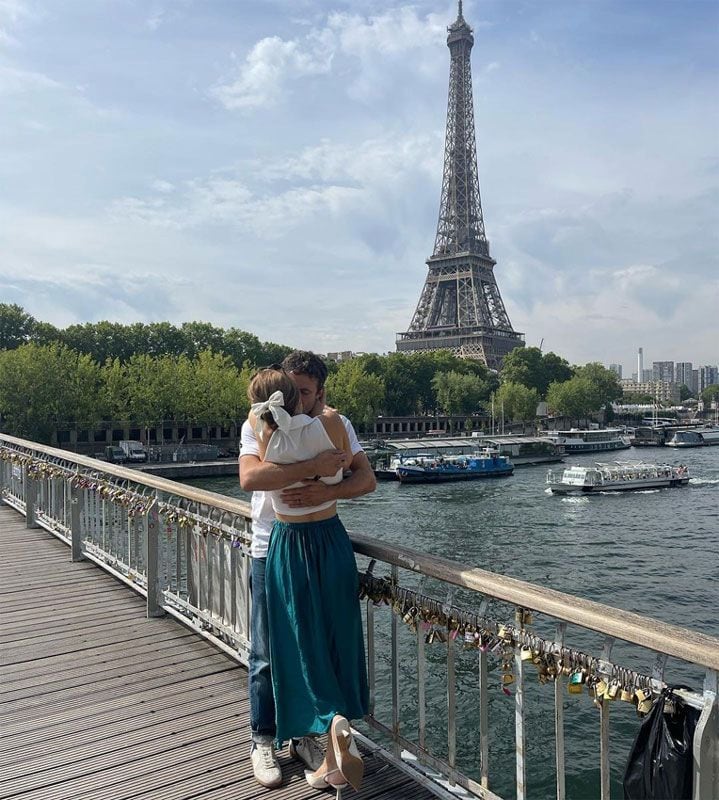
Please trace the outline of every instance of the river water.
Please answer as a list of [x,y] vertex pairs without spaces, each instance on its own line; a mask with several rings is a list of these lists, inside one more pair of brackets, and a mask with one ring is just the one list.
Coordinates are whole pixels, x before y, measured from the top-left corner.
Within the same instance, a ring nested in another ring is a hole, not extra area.
[[[546,467],[521,467],[510,478],[436,485],[379,484],[373,495],[340,504],[340,515],[350,530],[548,587],[718,637],[719,573],[719,447],[673,451],[668,448],[645,448],[601,455],[605,461],[639,459],[651,462],[686,463],[692,476],[688,487],[653,491],[570,497],[550,495],[545,488]],[[599,716],[586,694],[565,700],[567,795],[570,800],[599,797]],[[530,669],[527,680],[527,743],[528,797],[554,797],[553,686],[538,686]],[[490,695],[490,787],[504,797],[514,797],[513,697],[506,697],[498,688]],[[458,762],[470,774],[479,762],[476,650],[459,655],[457,663],[459,717]],[[611,714],[612,796],[621,797],[621,778],[627,754],[640,723],[631,705],[614,702]],[[441,751],[446,702],[443,645],[428,646],[428,733],[433,745]],[[401,625],[403,662],[401,706],[410,732],[416,719],[414,645],[409,629]],[[670,659],[666,677],[669,683],[683,682],[701,690],[702,672]],[[650,670],[654,655],[619,645],[612,654],[614,661]],[[195,485],[236,497],[246,498],[233,477],[192,481]],[[379,611],[385,635],[378,635],[378,684],[387,676],[386,627],[388,612]],[[389,722],[388,693],[384,688],[377,695],[378,717]],[[571,456],[571,463],[592,464],[598,456]],[[597,638],[590,643],[596,656],[602,644]],[[575,646],[589,646],[580,631]]]

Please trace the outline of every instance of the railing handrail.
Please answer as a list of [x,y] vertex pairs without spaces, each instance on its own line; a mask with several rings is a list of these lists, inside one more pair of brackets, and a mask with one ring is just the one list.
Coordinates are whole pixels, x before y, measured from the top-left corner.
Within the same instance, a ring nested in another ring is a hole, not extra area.
[[[387,545],[367,536],[351,532],[350,537],[356,552],[419,573],[525,608],[637,645],[719,671],[719,638],[583,598],[475,567],[467,567],[455,561],[423,553],[397,544]],[[0,434],[1,441],[124,479],[197,502],[212,505],[230,513],[250,518],[250,504],[217,493],[199,489],[142,472],[4,434]]]
[[0,433],[0,440],[23,448],[33,450],[92,470],[105,472],[115,477],[127,480],[158,490],[181,496],[194,502],[212,505],[230,513],[249,518],[251,514],[250,505],[246,502],[234,499],[222,494],[196,488],[172,480],[151,475],[143,471],[120,466],[82,455]]
[[713,669],[719,669],[719,638],[610,606],[475,567],[466,567],[452,560],[425,554],[397,544],[385,545],[372,538],[352,532],[351,536],[356,552],[434,578],[528,609],[607,635]]

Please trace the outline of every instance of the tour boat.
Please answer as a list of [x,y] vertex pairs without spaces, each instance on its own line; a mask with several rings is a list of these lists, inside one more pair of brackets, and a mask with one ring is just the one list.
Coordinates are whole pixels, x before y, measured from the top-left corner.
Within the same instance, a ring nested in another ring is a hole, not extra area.
[[472,454],[457,456],[433,456],[429,457],[419,456],[404,461],[396,466],[396,476],[401,483],[430,483],[471,480],[494,477],[511,476],[515,468],[509,459],[493,450],[486,449],[477,454]]
[[550,440],[563,445],[566,455],[625,449],[631,447],[631,440],[622,428],[614,428],[583,430],[574,428],[566,431],[553,431],[546,434]]
[[664,464],[650,464],[639,462],[617,462],[613,464],[598,463],[593,467],[575,465],[568,467],[561,471],[548,471],[546,481],[552,493],[565,494],[641,490],[665,488],[686,485],[689,481],[688,469],[685,465],[675,466]]
[[697,428],[689,430],[680,430],[676,431],[671,439],[666,442],[667,446],[681,448],[698,447],[719,445],[719,427],[712,427],[708,428]]

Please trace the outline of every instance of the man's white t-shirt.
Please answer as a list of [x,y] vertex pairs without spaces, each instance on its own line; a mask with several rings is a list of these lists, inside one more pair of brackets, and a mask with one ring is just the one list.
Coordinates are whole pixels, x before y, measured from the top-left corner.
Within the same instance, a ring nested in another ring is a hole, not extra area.
[[[251,502],[252,532],[251,554],[253,558],[266,558],[271,530],[275,520],[275,515],[272,504],[271,496],[268,492],[256,491],[252,493]],[[247,455],[261,456],[255,432],[246,419],[241,428],[240,451],[240,457]],[[344,415],[340,416],[347,432],[352,456],[363,451],[351,422]]]

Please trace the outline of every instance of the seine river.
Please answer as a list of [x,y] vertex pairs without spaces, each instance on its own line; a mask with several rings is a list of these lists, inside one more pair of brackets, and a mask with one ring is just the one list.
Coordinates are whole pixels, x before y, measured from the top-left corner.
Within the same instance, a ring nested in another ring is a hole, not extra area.
[[[688,487],[656,491],[576,497],[552,496],[545,491],[546,467],[522,467],[510,478],[432,486],[380,483],[374,495],[341,504],[340,514],[349,530],[494,571],[719,637],[719,588],[719,447],[674,451],[669,448],[645,448],[601,455],[604,461],[635,459],[688,464],[692,478]],[[567,795],[570,800],[599,797],[599,716],[587,695],[571,696],[565,700]],[[554,797],[553,686],[539,686],[530,668],[527,680],[527,781],[529,798]],[[490,787],[504,797],[514,796],[513,698],[501,694],[497,664],[490,663],[492,686],[490,701]],[[469,773],[479,761],[476,651],[460,652],[457,663],[459,721],[458,762]],[[632,706],[618,702],[611,705],[612,796],[621,796],[621,775],[639,720]],[[443,645],[428,645],[428,733],[433,746],[442,750],[445,712]],[[411,734],[416,717],[414,646],[407,627],[402,625],[402,711]],[[670,659],[666,676],[669,683],[683,682],[701,690],[702,673]],[[653,654],[619,645],[612,652],[614,661],[651,670]],[[196,485],[236,497],[246,497],[233,477],[193,481]],[[378,636],[378,685],[386,674],[387,610],[376,613],[381,629]],[[579,631],[572,640],[579,647],[591,647],[597,656],[602,642]],[[377,716],[389,722],[388,693],[377,690]],[[576,456],[571,463],[593,463],[598,456]],[[461,596],[461,605],[472,607],[472,596]]]

